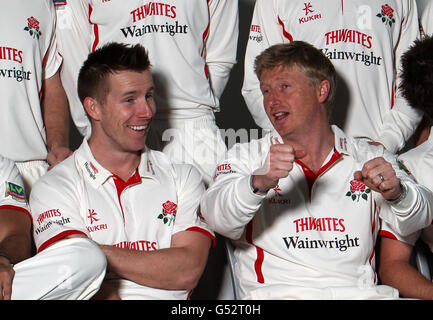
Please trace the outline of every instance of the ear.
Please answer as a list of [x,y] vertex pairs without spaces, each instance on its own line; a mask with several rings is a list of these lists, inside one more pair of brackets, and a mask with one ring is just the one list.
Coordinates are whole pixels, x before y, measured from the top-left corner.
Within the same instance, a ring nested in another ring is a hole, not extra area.
[[100,120],[100,110],[101,106],[97,100],[91,97],[86,97],[83,102],[83,105],[86,111],[90,118],[97,121]]
[[322,80],[319,85],[318,88],[318,99],[319,103],[323,103],[327,100],[330,90],[330,84],[328,80]]

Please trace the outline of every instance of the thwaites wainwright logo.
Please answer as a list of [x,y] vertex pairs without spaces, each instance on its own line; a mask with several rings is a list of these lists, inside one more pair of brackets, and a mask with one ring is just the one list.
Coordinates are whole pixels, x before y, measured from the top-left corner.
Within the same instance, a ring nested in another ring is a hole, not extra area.
[[381,6],[381,12],[376,15],[379,19],[380,17],[382,21],[385,25],[389,25],[391,28],[392,26],[392,24],[395,23],[394,15],[394,10],[387,4]]
[[366,185],[357,180],[354,180],[350,181],[350,191],[346,192],[346,196],[351,198],[353,202],[354,201],[358,202],[361,198],[366,201],[368,200],[368,194],[372,192],[371,191]]
[[32,16],[31,17],[27,19],[27,25],[24,29],[24,30],[29,32],[30,36],[31,36],[34,38],[39,39],[39,38],[42,33],[41,33],[38,20]]
[[162,220],[164,224],[168,224],[169,227],[171,224],[175,219],[177,211],[177,204],[174,203],[170,201],[166,201],[162,206],[162,212],[158,215],[158,219],[160,219]]

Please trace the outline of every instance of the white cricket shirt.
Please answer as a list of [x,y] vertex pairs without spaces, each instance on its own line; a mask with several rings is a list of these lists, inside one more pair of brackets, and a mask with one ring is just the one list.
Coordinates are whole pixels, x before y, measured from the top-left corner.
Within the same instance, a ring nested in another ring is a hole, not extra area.
[[379,141],[389,150],[394,152],[402,148],[413,132],[421,119],[421,114],[410,107],[395,89],[397,83],[396,72],[400,66],[400,57],[419,35],[417,11],[414,1],[401,0],[379,1],[364,0],[356,1],[335,0],[325,1],[315,0],[311,1],[295,0],[256,0],[245,57],[245,74],[242,92],[248,107],[257,125],[263,128],[273,128],[264,111],[262,95],[259,88],[259,83],[253,67],[255,57],[271,45],[291,42],[295,40],[302,40],[310,43],[322,51],[333,63],[339,76],[339,80],[332,120],[349,135]]
[[58,34],[61,51],[64,56],[64,68],[62,72],[62,79],[71,103],[71,113],[75,123],[82,133],[89,130],[89,124],[76,92],[76,83],[80,67],[90,52],[109,42],[116,42],[143,45],[148,51],[156,88],[157,118],[169,118],[173,119],[192,118],[219,110],[219,99],[229,78],[230,71],[236,61],[236,55],[238,31],[238,2],[230,0],[190,0],[186,1],[172,0],[149,1],[135,0],[112,0],[108,1],[92,0],[75,1],[71,0],[58,11]]
[[[326,299],[350,297],[359,298],[374,298],[378,291],[385,291],[384,296],[395,297],[396,293],[390,288],[375,286],[377,279],[375,268],[375,244],[380,225],[380,218],[385,219],[402,233],[408,234],[420,227],[428,225],[432,218],[432,213],[421,210],[433,208],[432,192],[414,183],[406,173],[398,168],[395,156],[380,147],[369,145],[366,141],[352,140],[334,125],[335,146],[316,175],[298,160],[287,178],[279,180],[278,186],[263,196],[252,193],[249,180],[252,174],[264,165],[274,134],[268,134],[264,138],[243,144],[237,144],[227,153],[226,158],[216,169],[215,179],[203,197],[201,204],[202,213],[210,227],[217,232],[234,240],[237,263],[235,268],[240,284],[242,298],[259,299],[272,299],[289,298],[308,299],[321,298]],[[381,156],[392,164],[398,176],[408,187],[408,195],[400,204],[390,207],[382,197],[354,179],[354,172],[361,169],[366,161]],[[359,289],[370,288],[373,293]],[[330,292],[317,290],[327,288]],[[343,296],[337,295],[343,291]]]
[[[32,190],[30,201],[34,225],[34,236],[37,249],[40,251],[50,244],[68,235],[78,233],[83,234],[100,244],[113,245],[118,247],[146,251],[151,251],[170,247],[172,234],[185,230],[201,232],[213,239],[213,233],[199,217],[198,206],[204,187],[199,173],[191,165],[172,165],[163,153],[150,150],[143,153],[137,172],[126,182],[106,170],[94,159],[86,140],[73,155],[50,171],[37,182]],[[120,284],[120,297],[127,299],[186,299],[188,292],[181,290],[161,290],[142,286],[128,280],[112,279]]]
[[0,136],[1,154],[15,161],[45,160],[47,154],[45,129],[43,122],[40,101],[40,95],[43,80],[51,77],[56,73],[61,63],[61,57],[56,50],[55,28],[56,18],[52,0],[17,0],[11,1],[1,0],[0,21],[0,91],[2,115],[0,119],[1,132]]

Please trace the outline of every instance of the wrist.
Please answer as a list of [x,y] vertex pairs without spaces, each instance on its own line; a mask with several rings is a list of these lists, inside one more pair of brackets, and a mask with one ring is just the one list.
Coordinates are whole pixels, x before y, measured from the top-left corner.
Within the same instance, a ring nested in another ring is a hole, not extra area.
[[408,192],[408,189],[406,185],[400,181],[400,185],[401,191],[400,195],[395,199],[393,200],[387,200],[389,204],[394,205],[399,203],[405,199]]
[[254,175],[251,175],[250,180],[250,186],[253,193],[264,196],[265,195],[266,195],[269,189],[267,190],[262,190],[255,186],[254,183]]
[[2,253],[0,253],[0,262],[5,262],[11,265],[12,265],[12,263],[9,257],[6,255]]

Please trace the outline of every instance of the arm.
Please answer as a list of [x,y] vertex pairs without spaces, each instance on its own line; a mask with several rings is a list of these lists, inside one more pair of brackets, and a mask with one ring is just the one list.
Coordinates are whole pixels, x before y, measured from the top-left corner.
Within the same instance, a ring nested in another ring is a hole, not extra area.
[[0,208],[0,300],[4,299],[8,300],[11,298],[12,282],[14,275],[13,265],[30,257],[31,245],[31,221],[28,215],[22,211],[17,209],[13,209],[8,207],[9,208]]
[[204,186],[199,171],[189,165],[175,165],[175,177],[177,192],[177,202],[176,217],[172,232],[170,247],[160,248],[154,251],[139,251],[104,245],[100,246],[106,255],[108,263],[108,269],[121,277],[149,287],[171,290],[190,290],[195,287],[205,267],[211,242],[212,235],[206,224],[202,222],[198,214],[200,199],[204,191]]
[[91,51],[92,41],[91,37],[92,33],[91,25],[89,22],[89,0],[83,0],[79,1],[69,1],[62,9],[57,11],[57,24],[56,28],[57,42],[57,46],[63,57],[63,62],[60,77],[69,101],[71,116],[79,132],[84,136],[90,132],[90,122],[86,115],[78,96],[77,91],[77,82],[79,71],[83,63]]
[[112,271],[122,277],[146,286],[163,289],[180,290],[190,290],[195,288],[206,265],[208,253],[211,244],[211,240],[206,236],[198,232],[192,231],[184,231],[173,235],[171,247],[154,251],[146,252],[119,248],[112,246],[101,245],[102,250],[106,255],[108,263],[108,270]]
[[396,42],[396,46],[394,49],[394,60],[396,79],[394,82],[394,88],[393,92],[395,101],[394,105],[385,117],[381,130],[380,142],[390,151],[395,153],[403,148],[405,144],[413,134],[422,118],[422,113],[411,107],[403,97],[400,90],[398,89],[400,81],[401,59],[402,56],[419,36],[419,27],[417,9],[414,1],[408,1],[404,16],[404,21],[402,24],[399,38]]
[[410,245],[395,239],[381,237],[381,244],[379,273],[382,283],[397,288],[402,296],[410,298],[427,299],[433,299],[433,283],[427,279],[414,268],[410,265],[409,261],[413,247]]
[[66,95],[60,80],[60,70],[51,77],[43,81],[42,98],[42,102],[43,118],[46,130],[47,144],[49,152],[47,156],[47,161],[50,165],[49,170],[51,168],[66,158],[72,153],[69,147],[69,115]]
[[236,61],[237,46],[239,30],[238,7],[238,1],[226,0],[214,0],[209,2],[210,19],[209,34],[206,44],[206,64],[209,72],[212,89],[216,97],[220,99],[230,75],[231,70]]
[[[237,240],[243,235],[245,227],[254,217],[260,208],[268,190],[276,186],[280,178],[287,176],[293,167],[294,153],[292,146],[281,144],[269,146],[265,141],[271,137],[268,135],[260,141],[261,145],[257,145],[256,141],[248,144],[237,144],[229,151],[224,162],[217,167],[214,181],[210,186],[201,201],[202,213],[210,227],[218,233],[230,239]],[[251,179],[256,188],[263,191],[254,193],[251,183]]]

